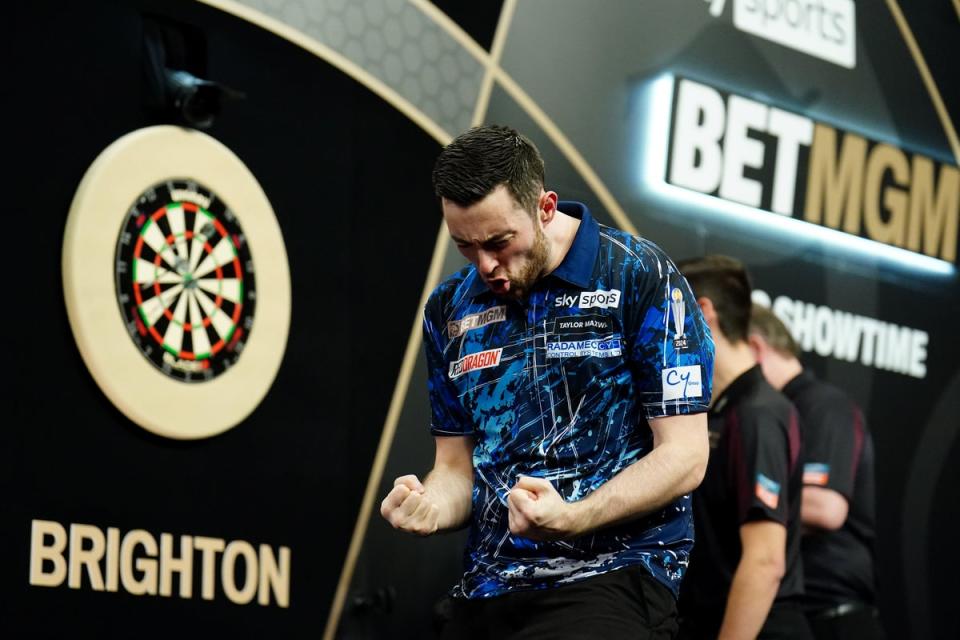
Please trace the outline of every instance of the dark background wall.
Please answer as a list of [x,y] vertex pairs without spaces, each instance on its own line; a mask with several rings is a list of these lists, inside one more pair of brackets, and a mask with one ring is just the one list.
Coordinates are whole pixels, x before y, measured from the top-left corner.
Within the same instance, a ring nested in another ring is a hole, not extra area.
[[[328,618],[441,222],[428,177],[440,142],[349,74],[260,26],[198,2],[100,1],[20,4],[4,22],[8,64],[4,90],[9,176],[7,264],[18,266],[8,304],[13,328],[1,477],[6,490],[0,539],[5,636],[59,637],[74,629],[89,629],[105,637],[223,634],[319,636]],[[516,5],[501,65],[547,115],[604,182],[632,225],[679,258],[713,251],[744,258],[763,290],[929,332],[927,375],[921,379],[806,353],[803,359],[820,375],[848,389],[866,410],[877,448],[881,612],[890,637],[957,637],[953,577],[960,565],[952,538],[958,501],[960,348],[953,334],[960,307],[958,274],[931,275],[721,218],[653,192],[639,178],[649,81],[665,71],[687,76],[956,165],[948,140],[887,5],[858,2],[858,66],[848,71],[733,29],[730,5],[714,19],[703,2],[606,3],[529,0]],[[293,287],[293,317],[286,355],[272,390],[249,419],[208,441],[178,442],[151,435],[116,411],[89,376],[73,340],[63,302],[59,256],[65,219],[78,182],[99,151],[130,130],[171,121],[148,107],[141,71],[143,22],[159,17],[195,27],[202,34],[206,75],[243,91],[247,99],[229,104],[208,133],[229,146],[253,171],[273,205],[286,242]],[[30,523],[34,519],[236,539],[292,548],[291,607],[237,606],[219,596],[212,602],[28,585]],[[482,69],[451,40],[438,39],[437,56],[406,2],[245,2],[352,59],[427,114],[450,136],[469,125]],[[338,626],[339,637],[429,638],[431,608],[457,577],[463,533],[423,541],[395,533],[373,514]],[[618,221],[556,142],[555,131],[517,102],[515,94],[496,84],[483,120],[512,124],[535,139],[547,159],[549,186],[566,198],[582,199],[609,225]],[[960,113],[960,85],[953,67],[960,41],[958,18],[949,0],[901,3],[954,122]],[[432,454],[422,357],[416,362],[377,494],[382,496],[395,475],[428,470]],[[484,49],[493,44],[501,3],[436,3]],[[443,273],[459,266],[459,254],[447,251]],[[391,50],[402,68],[393,74]]]

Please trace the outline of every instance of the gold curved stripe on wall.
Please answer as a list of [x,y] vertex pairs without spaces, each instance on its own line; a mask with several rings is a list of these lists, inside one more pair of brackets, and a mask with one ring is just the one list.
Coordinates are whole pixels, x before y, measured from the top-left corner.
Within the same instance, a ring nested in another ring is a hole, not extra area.
[[485,72],[477,100],[472,120],[472,126],[477,126],[483,123],[487,111],[492,90],[495,71],[499,66],[506,40],[506,36],[514,14],[517,0],[505,0],[502,7],[489,58],[489,63],[485,68]]
[[[373,512],[375,503],[408,390],[417,356],[421,347],[422,337],[420,317],[418,314],[412,326],[397,382],[371,470],[357,521],[335,594],[323,636],[324,640],[332,640],[335,636],[342,614],[348,590]],[[495,73],[505,42],[517,0],[506,0],[501,10],[491,52],[489,56],[471,38],[468,44],[460,42],[485,65],[485,72],[471,121],[472,127],[482,124],[486,114]],[[445,226],[442,222],[437,237],[430,267],[420,300],[419,309],[424,307],[430,292],[437,286],[442,275],[441,271],[450,243]],[[443,20],[450,22],[434,5],[411,0],[412,4],[419,6],[439,24]]]
[[[953,153],[955,163],[960,165],[960,142],[950,117],[937,86],[908,24],[896,0],[887,0],[887,5],[913,58],[918,70],[935,108]],[[960,0],[953,0],[956,9],[960,18]]]
[[[383,474],[403,407],[422,340],[421,315],[417,312],[411,329],[377,450],[371,468],[362,502],[326,624],[323,636],[324,640],[333,640],[341,617],[347,594],[373,512]],[[429,295],[439,282],[449,240],[445,225],[441,224],[435,243],[433,254],[417,309],[423,309]]]
[[[421,343],[420,315],[418,311],[413,323],[371,470],[357,520],[352,535],[323,635],[324,639],[333,639],[339,622],[349,587],[373,509],[383,472],[407,393]],[[301,32],[263,13],[231,0],[197,0],[203,3],[263,28],[316,55],[369,89],[412,121],[442,145],[448,144],[453,136],[389,86],[344,56]],[[429,294],[438,283],[449,242],[445,227],[440,225],[426,279],[421,293],[418,309],[422,309]]]
[[277,35],[316,55],[366,87],[406,116],[442,145],[449,143],[453,136],[396,91],[364,69],[338,52],[278,20],[233,0],[197,0],[200,2],[245,20]]
[[[348,590],[373,512],[374,505],[395,435],[412,376],[413,370],[422,342],[421,318],[418,314],[412,326],[397,382],[371,470],[355,528],[337,587],[323,636],[324,640],[332,640],[339,625]],[[494,67],[498,64],[517,0],[505,0],[495,33],[492,50],[475,106],[471,122],[472,127],[482,124],[486,114],[494,76]],[[429,294],[438,284],[450,242],[445,226],[441,223],[428,273],[418,308],[422,309],[425,305]]]

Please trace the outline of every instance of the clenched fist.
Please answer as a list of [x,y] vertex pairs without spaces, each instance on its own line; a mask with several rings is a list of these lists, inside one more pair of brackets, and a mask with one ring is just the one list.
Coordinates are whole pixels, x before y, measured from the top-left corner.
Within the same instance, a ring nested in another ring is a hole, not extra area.
[[512,534],[539,541],[564,539],[577,535],[579,524],[576,511],[576,504],[566,502],[549,481],[537,477],[521,476],[509,493],[507,503],[509,515],[509,527]]
[[439,506],[433,502],[426,496],[424,487],[416,475],[407,475],[395,479],[393,488],[381,503],[381,514],[394,528],[418,535],[427,536],[435,533],[438,529],[439,517]]

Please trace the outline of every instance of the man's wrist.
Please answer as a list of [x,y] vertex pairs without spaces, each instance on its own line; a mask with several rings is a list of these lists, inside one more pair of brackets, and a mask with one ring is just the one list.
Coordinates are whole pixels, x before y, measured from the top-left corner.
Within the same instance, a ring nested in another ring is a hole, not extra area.
[[569,528],[571,532],[571,537],[578,537],[590,532],[597,527],[596,522],[598,511],[598,500],[595,493],[577,501],[567,503],[569,507]]

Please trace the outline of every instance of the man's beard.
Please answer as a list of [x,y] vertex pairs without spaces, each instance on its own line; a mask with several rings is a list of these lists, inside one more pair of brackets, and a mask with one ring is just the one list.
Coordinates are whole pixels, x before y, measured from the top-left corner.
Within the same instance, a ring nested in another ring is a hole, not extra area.
[[515,276],[510,276],[510,286],[507,296],[518,300],[526,298],[533,286],[542,274],[548,262],[549,256],[549,246],[546,236],[541,229],[537,226],[534,242],[526,262]]

